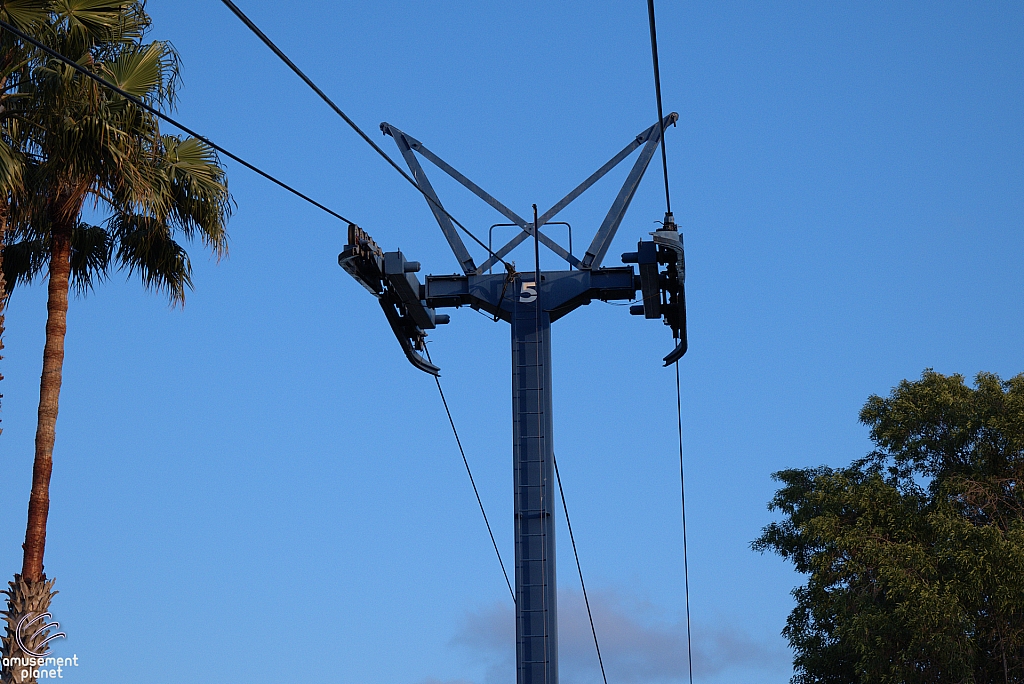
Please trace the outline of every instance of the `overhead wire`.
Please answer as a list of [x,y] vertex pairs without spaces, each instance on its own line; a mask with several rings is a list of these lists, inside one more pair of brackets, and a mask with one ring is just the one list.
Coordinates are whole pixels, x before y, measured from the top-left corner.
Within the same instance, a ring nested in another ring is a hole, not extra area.
[[[433,205],[475,242],[486,250],[489,255],[502,263],[510,274],[514,273],[513,265],[499,256],[488,246],[460,222],[434,198],[430,195],[378,145],[307,75],[231,0],[222,0],[223,4],[338,115],[380,156]],[[516,599],[514,591],[498,547],[456,427],[438,377],[434,376],[437,387],[487,529],[504,577],[514,603]]]
[[[434,375],[435,382],[452,430],[480,510],[507,585],[514,604],[516,603],[516,596],[507,572],[486,513],[460,438],[438,377]],[[428,350],[426,350],[428,361],[432,362]]]
[[[693,682],[691,627],[688,568],[687,528],[686,521],[684,461],[683,436],[681,413],[681,390],[678,359],[675,361],[675,373],[680,482],[681,504],[681,519],[683,542],[684,587],[686,619],[688,670],[690,684]],[[654,0],[647,0],[656,98],[659,121],[662,131],[661,150],[666,206],[666,220],[672,215],[666,147],[665,143],[661,85]]]
[[661,131],[661,139],[660,144],[662,161],[667,214],[671,214],[671,207],[669,187],[667,157],[665,138],[665,126],[663,112],[659,63],[657,41],[657,35],[655,17],[654,0],[648,0],[648,10],[653,62],[658,118]]
[[693,677],[690,607],[689,594],[687,534],[685,497],[685,487],[683,451],[683,437],[681,415],[681,395],[678,360],[675,363],[675,371],[677,402],[677,417],[681,503],[681,515],[683,539],[684,577],[685,606],[687,629],[687,648],[689,679],[692,684]]
[[607,684],[607,679],[592,615],[591,609],[581,567],[569,514],[557,464],[557,459],[552,451],[552,458],[557,482],[572,546],[579,576],[586,608],[592,632],[593,639],[604,684]]
[[[167,122],[213,149],[329,214],[349,224],[355,223],[334,211],[219,145],[187,126],[160,111],[133,95],[89,70],[4,21],[0,19],[0,27],[10,32],[54,58],[66,64],[85,76],[123,97],[162,120]],[[435,377],[438,389],[486,526],[513,601],[515,603],[515,595],[483,505],[473,476],[439,380]]]
[[[56,51],[1,19],[0,27],[8,31],[83,75],[130,101],[134,104],[285,190],[343,222],[350,224],[354,222],[249,162],[191,128]],[[230,0],[221,0],[249,28],[383,158],[411,184],[467,235],[513,272],[513,267],[494,252],[429,195],[375,143],[310,79]],[[439,380],[435,375],[436,384],[487,530],[512,599],[515,604],[516,598],[456,427]],[[607,684],[607,680],[568,510],[556,461],[553,456],[555,472],[598,658],[603,680]],[[659,119],[662,131],[661,146],[667,205],[670,214],[667,160],[664,143],[664,131],[653,4],[653,0],[648,1],[649,8]],[[678,367],[676,362],[677,406],[679,410],[680,468],[682,486],[682,441]],[[683,511],[684,567],[686,563],[685,497]],[[686,587],[687,599],[687,632],[689,653],[689,604],[687,575]],[[689,677],[692,683],[692,658]]]
[[213,149],[305,201],[336,218],[349,224],[355,223],[342,215],[261,169],[159,110],[88,69],[37,40],[5,21],[0,20],[0,28],[6,30],[52,57],[64,63],[83,75],[130,101],[137,106],[207,145]]
[[460,222],[434,198],[423,189],[416,180],[403,169],[378,145],[319,87],[236,5],[230,0],[222,0],[223,4],[240,20],[280,59],[362,138],[379,155],[434,206],[475,242],[487,251],[488,255],[498,260],[508,269],[513,266],[499,256],[487,245]]

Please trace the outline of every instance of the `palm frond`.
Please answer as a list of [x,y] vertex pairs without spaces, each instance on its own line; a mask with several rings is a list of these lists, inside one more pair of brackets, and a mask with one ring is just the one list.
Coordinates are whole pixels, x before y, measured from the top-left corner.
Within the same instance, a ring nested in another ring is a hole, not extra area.
[[22,180],[20,184],[13,186],[8,196],[6,240],[10,243],[26,240],[34,240],[42,238],[49,233],[50,225],[45,192],[38,191],[42,186],[40,165],[28,158],[22,168]]
[[113,248],[113,239],[103,228],[81,223],[72,231],[70,263],[71,267],[71,285],[79,295],[84,295],[94,289],[95,285],[108,277]]
[[18,241],[12,241],[4,247],[2,267],[5,279],[7,294],[11,293],[17,285],[27,285],[34,281],[46,267],[49,261],[49,254],[48,241],[42,238],[30,238]]
[[170,86],[174,79],[167,77],[175,72],[176,64],[176,54],[164,43],[156,41],[145,45],[123,50],[111,61],[103,63],[100,68],[101,73],[117,86],[132,95],[151,102],[161,102],[174,93]]
[[0,194],[7,197],[22,185],[24,165],[21,155],[0,135]]
[[47,20],[52,4],[51,0],[4,0],[0,5],[0,17],[22,30],[34,29]]
[[59,22],[62,26],[67,45],[87,49],[101,43],[128,43],[141,39],[150,23],[141,3],[136,0],[54,0],[54,10]]
[[185,303],[185,289],[192,289],[191,266],[187,253],[172,237],[167,225],[155,218],[138,215],[119,214],[111,218],[106,225],[117,242],[115,257],[121,269],[127,270],[129,277],[138,271],[145,288],[168,294],[172,306]]
[[[112,238],[103,228],[82,223],[72,229],[70,267],[71,286],[77,294],[84,295],[94,289],[95,285],[108,277],[113,248]],[[3,252],[3,270],[9,292],[17,285],[28,285],[43,274],[50,262],[50,235],[24,238],[6,245]]]
[[224,170],[219,166],[216,152],[205,143],[195,138],[180,139],[174,136],[164,136],[166,173],[169,180],[169,220],[189,238],[199,237],[205,246],[213,250],[218,259],[227,254],[228,240],[226,225],[233,207]]

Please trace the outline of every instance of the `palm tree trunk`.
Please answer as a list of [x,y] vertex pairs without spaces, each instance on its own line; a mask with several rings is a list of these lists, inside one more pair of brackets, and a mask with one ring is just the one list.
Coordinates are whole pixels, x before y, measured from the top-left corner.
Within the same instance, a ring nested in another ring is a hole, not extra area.
[[[59,395],[61,387],[70,275],[71,229],[67,227],[52,233],[48,283],[47,318],[33,471],[22,573],[16,576],[3,593],[7,596],[7,610],[1,613],[6,625],[6,632],[0,644],[0,653],[9,664],[2,667],[0,679],[4,684],[36,684],[33,667],[25,667],[29,657],[17,644],[15,633],[22,616],[47,613],[54,594],[52,579],[47,581],[43,567],[49,500],[48,492],[51,473]],[[38,653],[45,649],[38,644],[44,637],[38,634],[26,647]]]
[[52,456],[55,440],[55,429],[62,378],[70,275],[71,231],[69,226],[66,230],[55,230],[52,236],[48,283],[47,318],[39,403],[32,486],[29,504],[22,576],[29,584],[45,580],[43,564],[49,503],[48,489],[52,470]]

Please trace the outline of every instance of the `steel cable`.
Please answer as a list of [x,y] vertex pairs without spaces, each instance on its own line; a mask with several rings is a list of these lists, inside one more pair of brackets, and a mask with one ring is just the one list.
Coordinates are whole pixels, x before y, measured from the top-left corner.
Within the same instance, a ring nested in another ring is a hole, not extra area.
[[554,452],[552,452],[552,458],[558,486],[572,546],[580,580],[583,594],[599,663],[604,684],[607,684],[607,679],[594,623],[578,554],[565,497]]
[[688,569],[687,531],[685,505],[685,485],[683,464],[683,437],[681,417],[681,394],[678,361],[675,361],[675,375],[677,395],[677,418],[679,453],[682,528],[683,537],[684,583],[687,630],[687,647],[689,680],[691,684],[693,680],[690,611]]
[[[693,682],[691,630],[688,567],[687,532],[685,506],[685,485],[683,451],[683,437],[681,415],[681,393],[678,360],[674,363],[677,399],[677,425],[678,431],[681,504],[681,518],[683,538],[684,582],[687,641],[688,671],[690,684]],[[658,116],[661,123],[662,137],[660,142],[666,203],[666,221],[672,214],[671,207],[666,147],[664,133],[664,125],[657,35],[654,0],[647,0],[655,87]]]
[[508,268],[512,268],[510,264],[496,254],[452,215],[436,200],[423,190],[416,181],[404,170],[379,146],[328,96],[250,19],[230,0],[221,1],[273,52],[337,114],[394,169],[431,203],[435,206],[469,237],[488,252],[489,256],[494,257]]
[[[485,510],[469,464],[450,410],[438,377],[435,374],[434,378],[459,450],[489,535],[511,596],[514,604],[516,600],[515,593],[509,578]],[[428,361],[432,362],[428,350],[427,353]]]
[[666,201],[666,214],[672,214],[670,198],[666,146],[664,132],[665,127],[663,113],[660,74],[657,41],[657,35],[655,17],[654,0],[648,0],[648,8],[654,75],[658,117],[661,130],[661,139],[660,144],[663,167],[663,171]]
[[176,120],[151,106],[139,98],[128,93],[116,85],[89,70],[4,21],[0,20],[0,27],[8,31],[47,54],[130,101],[137,106],[178,128],[185,133],[201,141],[213,149],[334,217],[349,224],[353,222],[336,212],[262,170]]

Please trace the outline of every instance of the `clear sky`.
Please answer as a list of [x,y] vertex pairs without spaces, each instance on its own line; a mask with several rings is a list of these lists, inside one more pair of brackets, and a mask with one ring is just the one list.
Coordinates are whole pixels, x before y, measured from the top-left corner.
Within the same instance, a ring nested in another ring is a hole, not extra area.
[[[346,226],[228,162],[235,200],[230,257],[218,264],[195,248],[195,291],[178,311],[121,274],[71,306],[45,569],[59,582],[53,612],[69,635],[53,652],[80,658],[68,682],[287,681],[509,684],[514,681],[512,606],[432,380],[406,363],[373,299],[336,265]],[[778,559],[751,553],[749,543],[770,519],[771,473],[782,468],[847,463],[871,448],[856,415],[866,398],[930,367],[944,373],[1021,373],[1024,318],[1024,5],[1008,2],[681,3],[661,0],[658,6],[665,107],[681,116],[667,136],[673,203],[687,246],[690,351],[681,363],[696,682],[783,683],[792,672],[782,630],[799,577]],[[413,135],[522,215],[554,202],[656,119],[645,2],[239,2],[240,6],[388,152],[395,148],[376,126],[386,120]],[[679,682],[685,676],[684,612],[673,374],[659,362],[672,345],[667,328],[596,302],[554,325],[555,442],[610,683]],[[181,120],[356,221],[386,249],[400,248],[432,274],[458,269],[424,201],[286,69],[217,0],[150,0],[154,38],[172,40],[182,58]],[[509,329],[465,309],[431,337],[431,348],[502,552],[512,561]],[[45,287],[15,291],[7,317],[2,443],[6,496],[0,498],[0,568],[8,576],[20,568],[43,337]],[[590,684],[599,678],[564,526],[559,548],[562,680]],[[652,229],[664,210],[659,168],[653,163],[611,249],[608,264]],[[626,171],[622,167],[564,213],[583,245],[593,233]],[[503,218],[435,172],[436,186],[452,213],[479,235]]]

